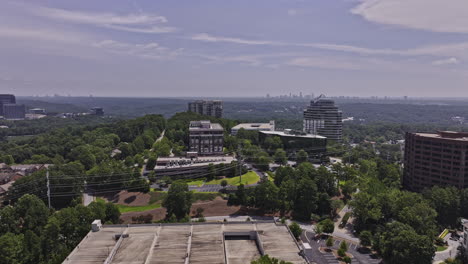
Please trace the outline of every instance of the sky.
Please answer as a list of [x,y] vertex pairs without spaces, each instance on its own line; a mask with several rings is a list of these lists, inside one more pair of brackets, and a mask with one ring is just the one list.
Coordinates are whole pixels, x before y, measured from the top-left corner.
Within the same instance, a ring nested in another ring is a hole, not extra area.
[[0,93],[13,93],[17,95],[127,96],[138,97],[243,97],[287,94],[291,93],[324,94],[331,96],[393,96],[468,97],[468,1],[464,0],[185,0],[0,0]]

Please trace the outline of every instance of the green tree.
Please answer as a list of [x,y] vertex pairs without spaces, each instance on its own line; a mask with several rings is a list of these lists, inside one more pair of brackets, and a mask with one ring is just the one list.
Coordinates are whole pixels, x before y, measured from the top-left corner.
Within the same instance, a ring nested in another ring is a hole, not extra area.
[[246,205],[247,203],[247,195],[246,193],[244,184],[240,184],[237,188],[237,189],[235,194],[238,200],[238,203],[241,205]]
[[26,263],[23,254],[23,234],[17,235],[12,233],[7,233],[0,237],[0,263],[5,264],[21,264]]
[[333,221],[330,219],[325,219],[318,224],[322,226],[322,228],[323,232],[328,234],[332,234],[334,231],[335,226]]
[[306,177],[302,177],[299,181],[297,185],[296,194],[297,195],[293,205],[294,215],[297,219],[306,220],[310,220],[311,215],[317,208],[317,203],[318,199],[317,194],[317,187],[313,181]]
[[364,230],[366,231],[362,231],[359,236],[361,246],[366,247],[368,247],[372,245],[372,233],[370,231]]
[[227,180],[222,180],[220,184],[223,188],[223,189],[226,188],[226,187],[228,184]]
[[332,236],[329,236],[326,241],[326,245],[329,249],[330,248],[334,245],[334,240]]
[[454,227],[458,225],[457,217],[459,217],[460,195],[459,191],[454,187],[443,187],[435,186],[430,189],[426,189],[423,193],[424,197],[429,200],[432,206],[437,212],[437,222],[441,225],[445,227]]
[[289,225],[289,228],[291,232],[297,240],[298,238],[299,240],[301,233],[302,235],[302,231],[303,231],[301,227],[295,222],[294,222]]
[[105,213],[106,217],[105,220],[106,222],[110,222],[114,224],[118,224],[120,221],[120,216],[121,214],[118,208],[115,204],[111,203],[106,203],[105,208]]
[[275,258],[270,257],[267,255],[263,255],[265,256],[262,256],[258,259],[251,262],[251,264],[293,264],[290,262],[286,262],[282,260],[279,260]]
[[20,198],[15,206],[15,214],[19,219],[22,230],[30,230],[36,233],[36,234],[40,234],[42,227],[46,225],[49,215],[49,209],[45,205],[43,201],[33,195],[27,194]]
[[394,264],[405,263],[422,264],[431,263],[434,255],[435,255],[435,248],[432,240],[430,237],[419,235],[409,226],[398,222],[394,222],[387,225],[384,231],[380,237],[379,246],[379,251],[386,263]]
[[2,157],[2,160],[5,164],[10,165],[14,164],[15,161],[12,155],[6,155]]
[[286,165],[287,163],[287,156],[286,152],[282,149],[279,148],[275,151],[274,156],[274,161],[279,164],[282,165]]
[[41,240],[39,236],[38,236],[33,232],[29,230],[28,229],[25,233],[24,237],[23,246],[23,259],[24,257],[26,263],[40,263],[42,256]]
[[146,165],[146,170],[152,171],[156,165],[156,158],[152,156],[148,158]]
[[271,211],[277,209],[278,205],[278,195],[279,189],[270,181],[262,181],[261,183],[256,186],[254,191],[255,195],[255,205],[257,208],[261,208],[267,211]]
[[215,166],[211,163],[209,164],[208,165],[208,170],[207,181],[210,181],[214,179],[216,175],[216,171]]
[[190,213],[190,209],[192,204],[192,192],[190,192],[186,183],[179,181],[175,181],[169,189],[168,194],[164,201],[161,205],[167,209],[167,213],[166,217],[168,218],[174,215],[179,221],[185,217]]
[[343,250],[345,253],[348,249],[348,243],[347,245],[346,241],[342,241],[340,244],[340,247],[339,248]]
[[301,150],[296,153],[296,162],[299,164],[305,162],[307,162],[309,158],[308,153],[306,151],[302,150]]
[[12,233],[18,233],[19,231],[19,220],[17,216],[16,217],[15,209],[11,206],[7,206],[2,209],[0,209],[0,236],[4,234],[9,232]]

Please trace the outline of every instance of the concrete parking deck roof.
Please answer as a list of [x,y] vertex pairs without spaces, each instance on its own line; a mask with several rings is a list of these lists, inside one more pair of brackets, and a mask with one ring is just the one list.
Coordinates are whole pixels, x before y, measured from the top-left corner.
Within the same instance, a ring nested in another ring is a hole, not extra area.
[[[276,258],[294,263],[307,263],[299,254],[300,249],[285,225],[278,225],[273,222],[229,222],[227,223],[151,224],[147,225],[111,226],[103,226],[100,231],[89,233],[63,263],[68,264],[89,264],[94,263],[131,264],[194,263],[217,264],[225,263],[229,264],[248,263],[252,260],[258,258],[262,252]],[[249,233],[256,234],[257,240],[225,240],[225,234]],[[115,240],[115,235],[125,234],[129,236]]]

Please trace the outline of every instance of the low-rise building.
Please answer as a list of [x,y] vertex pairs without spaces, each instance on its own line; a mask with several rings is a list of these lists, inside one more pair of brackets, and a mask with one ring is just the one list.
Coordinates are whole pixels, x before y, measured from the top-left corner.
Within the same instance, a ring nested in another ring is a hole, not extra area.
[[189,152],[196,152],[200,155],[223,155],[224,135],[224,129],[220,124],[216,123],[212,123],[209,121],[191,121],[189,127]]
[[177,179],[178,178],[196,178],[205,177],[209,170],[210,164],[215,165],[221,165],[219,164],[230,165],[233,161],[237,161],[234,157],[230,156],[208,156],[203,157],[188,158],[180,157],[164,157],[158,158],[154,170],[158,178],[166,176]]
[[91,115],[102,116],[104,115],[104,111],[102,107],[94,107],[90,109],[90,111]]
[[273,120],[268,123],[242,123],[235,126],[231,129],[231,135],[235,136],[241,128],[247,131],[275,131],[275,121],[273,121]]
[[41,108],[31,108],[33,109],[29,109],[29,113],[32,114],[41,115],[45,115],[46,113],[45,109]]
[[264,142],[266,138],[271,137],[279,137],[282,142],[284,150],[288,152],[294,152],[298,151],[302,149],[308,152],[309,156],[318,158],[326,154],[327,148],[326,149],[327,142],[327,138],[323,136],[308,134],[301,131],[297,131],[289,129],[285,129],[284,131],[260,131],[259,135],[259,139],[260,143]]

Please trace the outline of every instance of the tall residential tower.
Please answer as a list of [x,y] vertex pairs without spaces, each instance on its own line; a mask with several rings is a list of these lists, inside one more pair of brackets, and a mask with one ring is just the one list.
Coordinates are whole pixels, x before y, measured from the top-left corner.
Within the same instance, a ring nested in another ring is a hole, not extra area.
[[201,115],[211,116],[219,118],[223,118],[223,102],[219,100],[196,100],[198,101],[189,102],[188,105],[188,111],[197,113]]
[[342,113],[335,104],[333,100],[325,98],[326,97],[322,95],[312,101],[310,105],[304,111],[303,129],[306,133],[318,135],[327,137],[328,140],[342,141]]

